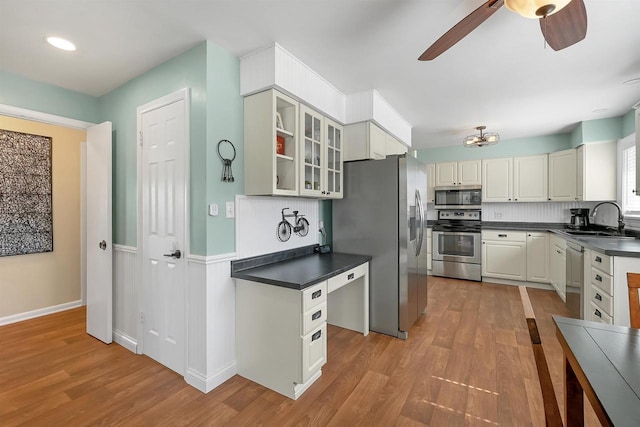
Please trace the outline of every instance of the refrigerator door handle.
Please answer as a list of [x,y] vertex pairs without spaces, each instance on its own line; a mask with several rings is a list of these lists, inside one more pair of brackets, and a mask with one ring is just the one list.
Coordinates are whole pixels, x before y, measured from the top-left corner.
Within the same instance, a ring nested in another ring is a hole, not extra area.
[[416,256],[420,255],[422,245],[424,236],[424,211],[420,192],[417,188],[415,193],[416,203],[416,209],[419,210],[419,237],[418,241],[416,245]]

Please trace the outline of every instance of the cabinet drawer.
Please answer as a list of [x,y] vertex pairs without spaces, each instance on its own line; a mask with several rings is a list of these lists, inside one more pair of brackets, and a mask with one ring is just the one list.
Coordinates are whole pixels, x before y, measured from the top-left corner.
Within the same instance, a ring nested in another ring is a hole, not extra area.
[[326,301],[327,287],[327,283],[328,282],[324,281],[308,288],[302,291],[302,312],[304,313],[322,302]]
[[596,267],[607,274],[612,274],[613,270],[613,258],[609,256],[593,251],[591,253],[591,266]]
[[591,267],[591,276],[590,283],[602,289],[606,293],[613,296],[613,284],[612,277],[608,274],[607,274],[600,270],[594,267]]
[[613,320],[611,316],[610,316],[595,304],[591,303],[591,309],[590,318],[586,316],[588,320],[594,321],[598,321],[607,324],[613,324]]
[[365,275],[368,271],[368,263],[365,263],[348,271],[328,279],[328,283],[327,288],[329,293]]
[[521,242],[526,242],[526,232],[512,231],[485,230],[487,231],[482,231],[482,240],[502,241]]
[[323,324],[305,336],[301,338],[302,342],[302,362],[301,383],[304,383],[326,363],[326,323]]
[[609,314],[613,313],[613,298],[601,289],[596,286],[592,286],[592,294],[591,299],[593,304],[594,304]]
[[326,321],[327,317],[327,305],[326,301],[306,311],[303,315],[302,322],[302,331],[301,335],[305,335],[312,331]]

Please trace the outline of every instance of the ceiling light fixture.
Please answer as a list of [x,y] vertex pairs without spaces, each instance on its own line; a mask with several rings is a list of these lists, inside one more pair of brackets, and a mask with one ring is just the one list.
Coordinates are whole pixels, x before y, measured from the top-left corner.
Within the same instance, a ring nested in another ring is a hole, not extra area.
[[479,126],[474,129],[478,129],[481,135],[471,135],[464,138],[463,142],[463,146],[472,148],[477,147],[482,147],[487,145],[491,145],[495,144],[499,142],[500,138],[499,134],[495,132],[491,132],[483,133],[484,129],[486,129],[486,126]]
[[557,12],[569,4],[571,0],[504,0],[504,5],[512,11],[517,13],[526,18],[538,19],[542,17],[545,17]]
[[76,46],[71,42],[65,39],[57,37],[49,36],[51,37],[46,37],[46,41],[51,45],[57,48],[67,51],[74,51],[76,50]]

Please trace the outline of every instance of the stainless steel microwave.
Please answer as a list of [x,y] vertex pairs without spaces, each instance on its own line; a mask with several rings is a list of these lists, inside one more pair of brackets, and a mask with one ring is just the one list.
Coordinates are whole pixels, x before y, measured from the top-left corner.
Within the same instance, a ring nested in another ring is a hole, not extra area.
[[481,209],[482,197],[481,185],[468,185],[466,186],[449,186],[435,187],[435,209]]

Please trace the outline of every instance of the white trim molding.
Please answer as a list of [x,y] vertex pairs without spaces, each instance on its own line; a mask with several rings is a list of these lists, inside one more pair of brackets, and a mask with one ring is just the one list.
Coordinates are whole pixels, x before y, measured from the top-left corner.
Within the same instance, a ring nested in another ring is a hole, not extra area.
[[186,257],[187,261],[198,264],[202,264],[207,265],[215,263],[227,261],[231,261],[236,259],[236,253],[228,253],[226,254],[215,255],[209,256],[205,256],[190,254]]
[[69,118],[47,113],[16,107],[4,104],[0,104],[0,114],[7,116],[28,120],[49,124],[78,129],[86,129],[95,123],[91,123]]
[[237,373],[237,364],[235,360],[223,367],[217,372],[207,377],[194,369],[188,368],[187,372],[184,378],[187,383],[206,394],[232,377]]
[[0,326],[2,326],[18,322],[64,311],[82,306],[82,300],[77,300],[57,305],[46,307],[30,311],[7,316],[0,318]]

